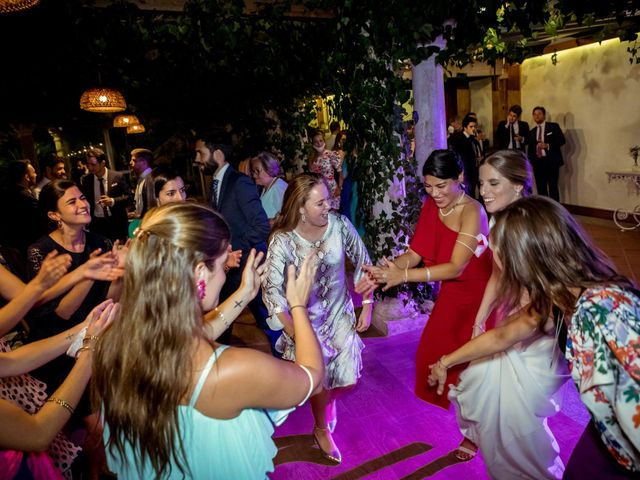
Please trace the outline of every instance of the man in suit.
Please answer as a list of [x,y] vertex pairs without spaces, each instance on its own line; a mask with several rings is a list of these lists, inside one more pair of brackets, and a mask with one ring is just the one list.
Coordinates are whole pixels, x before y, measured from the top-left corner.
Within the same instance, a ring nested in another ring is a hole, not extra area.
[[476,138],[477,119],[469,115],[463,119],[462,126],[462,131],[453,133],[449,138],[449,144],[450,148],[458,153],[462,159],[464,168],[464,176],[466,192],[471,198],[476,198],[476,188],[478,184],[479,175],[478,170],[478,164],[482,157],[482,150]]
[[525,152],[525,145],[529,135],[529,126],[527,122],[520,120],[522,109],[520,105],[514,105],[510,107],[506,120],[499,122],[498,126],[495,132],[494,139],[495,145],[497,149],[517,149]]
[[547,196],[559,202],[559,194],[558,183],[560,167],[564,164],[561,148],[566,142],[564,135],[559,125],[553,122],[546,122],[546,111],[544,107],[538,106],[533,109],[533,118],[536,124],[530,131],[528,141],[528,156],[532,166],[536,182],[537,194]]
[[81,189],[90,205],[92,220],[90,229],[101,234],[114,241],[118,240],[125,241],[128,236],[127,206],[130,201],[130,189],[128,181],[124,174],[106,168],[106,155],[101,149],[95,148],[87,153],[86,162],[89,173],[81,178]]
[[[228,271],[226,281],[220,293],[220,302],[224,301],[239,287],[247,257],[252,248],[266,253],[268,236],[270,229],[268,218],[262,206],[255,183],[247,176],[239,172],[228,163],[232,150],[230,145],[218,142],[210,135],[203,135],[195,142],[196,156],[195,163],[206,173],[211,173],[213,177],[210,195],[210,206],[222,215],[228,223],[231,233],[231,250],[242,250],[242,258],[239,268],[233,268]],[[249,303],[249,307],[256,320],[257,324],[268,336],[275,355],[275,343],[281,332],[272,331],[267,324],[268,312],[262,300],[262,295],[260,291],[255,299]],[[218,339],[222,343],[229,343],[231,336],[231,327]]]
[[153,159],[153,154],[149,149],[138,148],[131,151],[131,159],[129,165],[137,180],[136,187],[134,193],[134,211],[130,213],[130,218],[142,218],[147,211],[154,206],[156,202],[153,182],[150,175],[152,171]]

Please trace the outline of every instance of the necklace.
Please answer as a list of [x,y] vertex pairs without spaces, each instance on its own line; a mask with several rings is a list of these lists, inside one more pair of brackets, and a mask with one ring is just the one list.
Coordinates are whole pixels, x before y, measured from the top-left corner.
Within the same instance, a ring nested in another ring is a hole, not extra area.
[[441,208],[439,208],[439,212],[442,217],[445,217],[451,214],[455,209],[461,202],[465,196],[465,192],[462,192],[462,193],[456,202],[451,208],[448,212],[445,213]]
[[276,181],[277,181],[278,177],[274,177],[267,187],[264,189],[261,195],[262,196],[264,196],[270,189]]

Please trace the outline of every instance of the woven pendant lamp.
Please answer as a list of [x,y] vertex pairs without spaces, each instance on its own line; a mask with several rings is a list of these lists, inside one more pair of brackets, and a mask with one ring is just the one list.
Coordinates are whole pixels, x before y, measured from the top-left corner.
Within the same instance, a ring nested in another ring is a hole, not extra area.
[[40,3],[40,0],[0,0],[0,13],[10,13],[25,10],[31,8]]
[[99,113],[113,113],[123,111],[126,109],[126,103],[124,97],[119,91],[109,88],[92,88],[85,91],[82,95],[80,101],[80,108],[87,111]]
[[119,128],[122,127],[126,127],[136,125],[140,125],[140,121],[135,115],[127,114],[123,114],[115,117],[113,123],[113,127]]
[[131,125],[126,127],[127,129],[127,134],[133,134],[144,133],[145,129],[144,125],[140,124],[136,125]]

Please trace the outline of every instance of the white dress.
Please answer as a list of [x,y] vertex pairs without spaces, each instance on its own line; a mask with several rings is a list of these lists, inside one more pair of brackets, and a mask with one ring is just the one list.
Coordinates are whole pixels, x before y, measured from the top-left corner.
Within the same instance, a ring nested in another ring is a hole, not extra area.
[[504,352],[471,363],[461,376],[458,385],[451,388],[449,398],[456,407],[456,415],[462,433],[479,447],[490,477],[497,479],[562,479],[564,465],[558,454],[559,447],[547,424],[546,418],[555,415],[560,408],[552,397],[568,378],[568,369],[554,337],[540,333],[529,340],[518,343]]
[[[287,266],[291,264],[296,266],[297,273],[308,251],[316,248],[319,261],[315,282],[312,288],[308,304],[310,321],[320,343],[325,364],[325,388],[329,389],[354,385],[360,376],[362,366],[361,351],[365,346],[355,330],[356,318],[345,271],[345,262],[348,257],[355,267],[355,282],[362,276],[362,265],[370,263],[368,252],[353,225],[344,216],[330,212],[327,229],[321,239],[312,243],[300,236],[295,230],[276,234],[270,241],[267,256],[267,269],[263,283],[263,300],[269,311],[268,326],[277,331],[284,327],[277,317],[279,313],[289,311],[284,292]],[[276,348],[283,352],[283,359],[291,360],[295,359],[295,344],[285,333],[279,338]]]

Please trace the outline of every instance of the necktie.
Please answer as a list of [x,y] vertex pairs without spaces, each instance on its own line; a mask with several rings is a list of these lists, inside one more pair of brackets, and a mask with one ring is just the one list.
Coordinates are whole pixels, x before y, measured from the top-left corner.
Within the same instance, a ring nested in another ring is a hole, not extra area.
[[213,209],[217,209],[218,197],[218,192],[219,180],[214,178],[212,182],[211,193],[211,204]]
[[[100,196],[102,197],[102,196],[106,195],[105,183],[106,179],[103,177],[99,177],[98,179]],[[104,218],[105,217],[109,217],[110,215],[110,210],[108,206],[106,206],[102,205]]]
[[540,145],[543,141],[542,126],[538,124],[537,141],[538,143],[536,149],[536,153],[538,158],[539,158],[543,157],[545,153],[541,146]]
[[515,135],[514,128],[513,124],[510,124],[509,129],[510,137],[509,148],[513,149],[517,148],[517,143],[515,139]]

